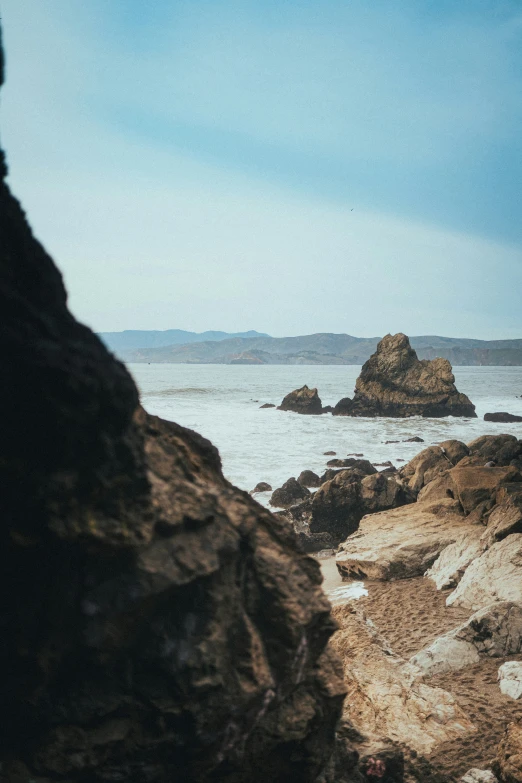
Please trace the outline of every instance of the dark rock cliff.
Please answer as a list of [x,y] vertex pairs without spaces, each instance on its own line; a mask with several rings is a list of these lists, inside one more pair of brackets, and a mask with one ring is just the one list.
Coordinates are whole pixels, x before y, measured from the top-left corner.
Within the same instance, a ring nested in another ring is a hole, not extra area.
[[1,525],[0,779],[7,781],[169,781],[314,781],[331,756],[335,727],[344,695],[337,662],[326,645],[334,627],[317,563],[296,551],[293,530],[223,479],[218,451],[198,434],[149,415],[139,407],[138,392],[126,369],[109,354],[98,338],[69,314],[63,280],[50,257],[32,234],[21,207],[8,190],[2,154],[0,196],[0,295],[2,362],[0,445]]

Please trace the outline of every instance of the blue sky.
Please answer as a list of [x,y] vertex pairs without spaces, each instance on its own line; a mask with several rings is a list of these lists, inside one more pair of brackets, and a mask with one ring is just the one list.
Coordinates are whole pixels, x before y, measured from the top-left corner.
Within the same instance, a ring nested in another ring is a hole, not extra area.
[[191,2],[119,0],[0,0],[7,58],[7,82],[2,99],[2,141],[9,157],[11,185],[26,206],[36,231],[64,272],[74,313],[99,331],[129,328],[257,329],[278,335],[328,331],[367,335],[398,331],[490,338],[522,337],[522,229],[522,8],[519,2],[370,0],[307,2]]

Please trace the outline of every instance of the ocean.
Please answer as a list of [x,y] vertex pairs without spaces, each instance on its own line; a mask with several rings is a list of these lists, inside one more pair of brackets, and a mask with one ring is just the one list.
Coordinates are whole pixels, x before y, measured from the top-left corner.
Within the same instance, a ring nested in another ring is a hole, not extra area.
[[[308,416],[259,407],[264,403],[279,404],[287,393],[305,384],[318,388],[323,405],[334,405],[340,398],[352,395],[360,366],[288,365],[232,365],[130,364],[129,368],[139,387],[143,406],[151,413],[197,431],[219,448],[225,476],[233,483],[248,492],[260,481],[267,481],[274,489],[307,468],[321,474],[330,458],[323,453],[332,450],[340,458],[357,452],[374,463],[389,461],[399,467],[428,445],[452,438],[468,442],[480,435],[507,432],[522,438],[522,423],[498,424],[482,421],[486,412],[505,411],[522,416],[522,367],[454,367],[457,388],[468,395],[476,407],[478,419],[445,418],[441,419],[363,419],[326,415]],[[423,437],[424,443],[407,443],[403,441],[413,436]],[[267,503],[269,494],[256,496],[260,502]]]

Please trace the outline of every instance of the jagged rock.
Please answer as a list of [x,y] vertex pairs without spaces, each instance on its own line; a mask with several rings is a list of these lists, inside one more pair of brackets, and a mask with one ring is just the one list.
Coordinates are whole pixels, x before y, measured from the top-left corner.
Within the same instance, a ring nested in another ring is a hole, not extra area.
[[459,780],[458,783],[498,783],[498,780],[491,770],[484,770],[476,768],[472,768],[465,773]]
[[413,436],[402,441],[405,442],[412,442],[423,443],[424,441],[424,439],[419,436]]
[[520,458],[522,451],[522,441],[517,440],[516,436],[505,434],[498,435],[487,435],[481,436],[468,444],[469,452],[469,456],[461,462],[461,466],[472,465],[483,466],[488,462],[493,461],[496,466],[508,466],[512,460]]
[[271,485],[266,482],[259,482],[253,490],[252,489],[250,494],[253,494],[265,492],[272,491],[272,489]]
[[500,665],[498,672],[498,679],[501,692],[515,700],[522,698],[522,661],[510,661]]
[[469,514],[481,504],[485,504],[486,511],[491,509],[495,503],[498,490],[504,485],[515,482],[522,491],[522,475],[513,467],[463,467],[459,465],[450,471],[451,478],[456,488],[456,494],[466,514]]
[[507,412],[495,412],[493,413],[487,413],[483,416],[485,421],[503,423],[518,422],[522,422],[522,416],[514,415]]
[[437,446],[431,446],[424,449],[405,465],[401,469],[400,474],[414,492],[418,492],[441,474],[445,473],[460,462],[464,456],[470,454],[467,446],[459,441],[453,440],[448,440]]
[[4,160],[0,152],[0,310],[2,314],[2,358],[0,462],[0,561],[2,616],[0,761],[4,781],[61,780],[71,783],[205,781],[250,782],[314,781],[330,757],[344,689],[326,643],[334,629],[316,561],[296,552],[294,531],[224,479],[217,450],[198,434],[145,413],[130,375],[89,329],[77,323],[67,309],[65,290],[58,270],[30,230],[22,210],[7,188]]
[[455,605],[470,609],[475,611],[494,602],[501,601],[511,601],[517,603],[522,603],[522,534],[512,534],[492,545],[490,549],[477,558],[469,565],[457,587],[450,595],[446,602],[448,606]]
[[306,384],[299,389],[297,389],[286,395],[278,409],[285,411],[292,411],[300,414],[319,415],[323,412],[321,400],[316,388],[310,390]]
[[275,490],[270,498],[269,503],[272,507],[286,508],[307,499],[311,494],[307,488],[303,486],[292,476],[285,482],[281,488]]
[[358,531],[354,533],[340,546],[336,559],[337,566],[343,577],[350,579],[363,579],[378,580],[399,579],[422,575],[432,565],[443,549],[456,540],[459,535],[470,531],[472,527],[461,513],[459,503],[449,498],[435,503],[416,503],[365,517],[360,522]]
[[503,738],[499,745],[496,761],[500,772],[501,780],[505,783],[522,783],[522,720],[510,723],[507,727]]
[[275,404],[267,403],[264,404],[260,406],[260,409],[276,408]]
[[384,736],[420,754],[429,756],[437,747],[451,739],[463,738],[476,730],[449,693],[439,688],[434,688],[419,681],[417,669],[392,652],[387,643],[361,611],[350,603],[333,608],[333,614],[339,625],[339,631],[333,636],[333,645],[342,657],[348,692],[343,717],[352,722],[357,730],[368,737]]
[[413,501],[413,497],[394,476],[388,476],[378,473],[363,477],[357,470],[342,470],[332,479],[322,484],[313,497],[310,529],[310,533],[329,532],[338,544],[358,527],[359,522],[364,515],[389,508],[394,508]]
[[400,333],[395,335],[387,335],[380,341],[374,354],[364,365],[357,380],[353,399],[343,398],[334,408],[333,415],[345,415],[363,417],[385,416],[402,418],[414,416],[433,417],[455,416],[476,417],[475,408],[467,396],[458,392],[455,386],[451,365],[447,359],[419,360],[406,335]]
[[522,605],[509,602],[501,602],[490,605],[475,613],[462,625],[439,638],[411,658],[410,662],[421,670],[423,675],[429,677],[449,671],[454,671],[479,662],[482,657],[503,657],[519,653],[522,649]]
[[482,554],[484,548],[482,543],[483,527],[478,525],[458,535],[455,541],[444,548],[430,569],[426,572],[425,576],[434,582],[438,590],[456,587],[471,562]]
[[376,469],[369,461],[364,459],[347,458],[345,459],[332,459],[327,462],[327,467],[349,468],[357,470],[364,475],[370,475],[376,473]]
[[507,536],[513,533],[522,533],[522,485],[513,484],[509,484],[499,489],[497,493],[497,503],[489,515],[486,529],[481,536],[481,543],[484,549],[488,548],[494,543],[503,539]]
[[329,468],[324,472],[320,478],[320,484],[324,484],[325,482],[329,481],[344,470],[341,468],[333,469],[335,468]]
[[303,470],[300,474],[297,480],[299,484],[305,487],[310,487],[314,488],[320,486],[321,482],[320,478],[317,474],[310,470]]

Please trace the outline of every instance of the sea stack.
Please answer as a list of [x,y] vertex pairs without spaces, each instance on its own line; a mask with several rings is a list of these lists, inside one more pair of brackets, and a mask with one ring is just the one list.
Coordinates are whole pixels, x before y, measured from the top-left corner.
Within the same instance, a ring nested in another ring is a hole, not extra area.
[[406,335],[399,333],[395,335],[388,334],[379,342],[376,351],[364,365],[356,382],[354,397],[341,399],[334,408],[333,415],[342,415],[358,417],[388,417],[403,418],[417,416],[438,418],[447,416],[476,417],[475,407],[466,395],[457,390],[450,362],[445,359],[419,360]]

